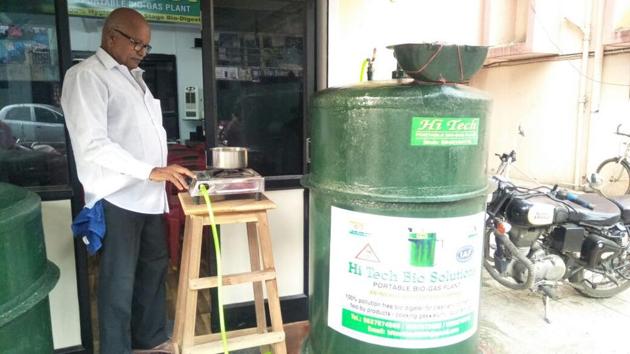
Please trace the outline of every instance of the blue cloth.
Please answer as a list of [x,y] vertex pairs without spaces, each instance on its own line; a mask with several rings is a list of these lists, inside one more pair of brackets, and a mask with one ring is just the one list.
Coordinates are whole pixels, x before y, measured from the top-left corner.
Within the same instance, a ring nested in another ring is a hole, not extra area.
[[102,239],[104,238],[106,229],[105,220],[102,203],[99,199],[92,208],[84,207],[81,211],[75,218],[72,224],[72,230],[75,237],[80,237],[86,245],[89,254],[94,255],[99,250],[102,245]]

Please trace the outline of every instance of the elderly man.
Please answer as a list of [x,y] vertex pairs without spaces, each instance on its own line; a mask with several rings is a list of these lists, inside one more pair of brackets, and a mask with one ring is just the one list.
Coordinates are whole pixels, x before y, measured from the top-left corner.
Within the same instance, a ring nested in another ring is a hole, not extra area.
[[78,177],[84,187],[86,208],[102,208],[106,227],[100,262],[98,298],[98,311],[100,334],[100,353],[106,354],[143,353],[170,353],[173,349],[166,332],[166,311],[165,278],[167,271],[167,251],[162,214],[168,211],[165,183],[172,183],[180,190],[187,188],[185,176],[194,177],[190,171],[178,165],[166,166],[167,148],[159,100],[155,99],[142,78],[142,71],[138,66],[150,50],[151,33],[149,25],[142,15],[132,9],[120,8],[113,11],[106,20],[102,32],[101,45],[94,55],[71,68],[66,75],[61,99],[76,162]]

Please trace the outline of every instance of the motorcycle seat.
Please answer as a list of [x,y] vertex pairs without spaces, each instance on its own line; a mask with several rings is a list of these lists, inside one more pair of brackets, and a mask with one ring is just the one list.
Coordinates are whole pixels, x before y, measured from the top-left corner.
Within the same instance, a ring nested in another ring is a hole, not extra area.
[[611,197],[610,200],[618,206],[621,211],[622,215],[622,219],[626,222],[630,221],[630,195],[622,195],[624,196]]
[[594,205],[594,209],[592,210],[585,208],[573,203],[569,204],[576,210],[569,212],[569,217],[570,221],[578,223],[583,223],[595,226],[610,226],[620,221],[620,211],[618,206],[609,200],[595,193],[587,193],[579,195],[580,198]]

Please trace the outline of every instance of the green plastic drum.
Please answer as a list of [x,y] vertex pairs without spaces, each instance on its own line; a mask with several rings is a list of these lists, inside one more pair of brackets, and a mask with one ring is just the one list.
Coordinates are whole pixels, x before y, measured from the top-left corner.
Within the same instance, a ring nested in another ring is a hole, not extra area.
[[409,238],[410,244],[410,264],[419,267],[430,267],[434,265],[436,241],[436,233],[431,233],[423,234],[411,233]]
[[40,199],[38,195],[25,189],[0,182],[0,353],[27,354],[53,353],[53,346],[48,295],[59,279],[59,269],[51,262],[47,260],[43,234]]
[[371,83],[322,91],[313,98],[311,118],[311,170],[303,182],[310,190],[310,244],[311,256],[310,333],[301,352],[315,354],[476,353],[478,344],[479,301],[485,201],[486,192],[487,118],[490,100],[484,93],[466,86],[405,81]]

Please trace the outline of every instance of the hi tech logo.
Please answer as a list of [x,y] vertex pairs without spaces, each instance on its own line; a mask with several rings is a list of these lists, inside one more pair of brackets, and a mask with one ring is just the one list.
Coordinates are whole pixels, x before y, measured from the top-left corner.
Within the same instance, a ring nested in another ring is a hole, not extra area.
[[364,237],[369,236],[369,233],[365,231],[365,226],[362,222],[354,221],[349,221],[350,225],[349,235],[358,236]]

